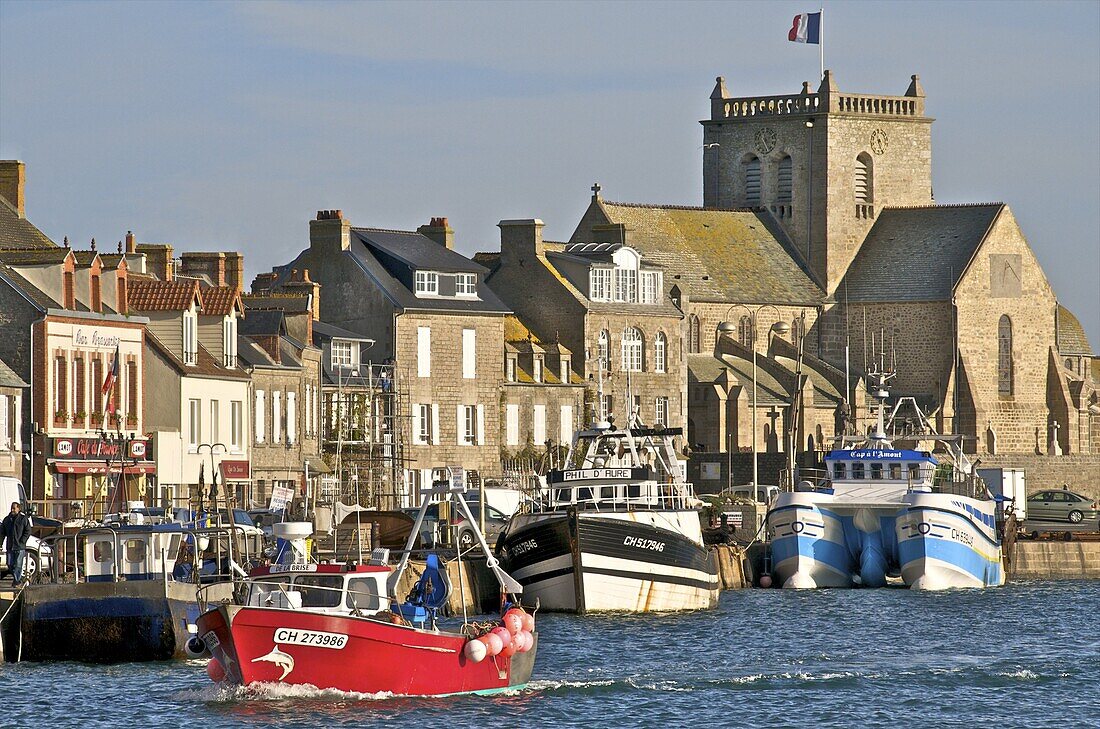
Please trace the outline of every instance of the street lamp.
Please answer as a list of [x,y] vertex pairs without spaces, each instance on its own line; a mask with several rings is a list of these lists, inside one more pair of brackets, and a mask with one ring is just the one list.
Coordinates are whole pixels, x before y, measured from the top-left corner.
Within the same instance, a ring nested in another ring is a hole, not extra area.
[[757,431],[756,425],[757,413],[757,353],[756,344],[757,320],[759,312],[766,308],[770,307],[775,310],[778,320],[771,326],[769,331],[784,335],[790,331],[790,325],[782,321],[782,314],[776,306],[769,304],[764,304],[754,309],[742,304],[734,304],[728,309],[718,327],[718,332],[727,336],[732,336],[738,329],[738,325],[726,319],[735,308],[743,308],[750,317],[750,329],[749,346],[752,351],[752,430],[751,434],[752,442],[752,458],[753,492],[754,500],[759,501],[758,482]]
[[[214,449],[220,446],[223,450],[223,454],[228,452],[228,448],[223,444],[219,442],[214,444],[206,443],[201,443],[196,448],[196,453],[201,455],[201,449],[205,447],[209,448],[211,468],[211,493],[212,491],[211,501],[213,506],[213,511],[217,512],[216,499],[216,494],[212,493],[217,482],[217,478],[214,460]],[[226,498],[227,508],[232,524],[232,510],[229,505],[229,500]],[[225,483],[222,488],[226,488]]]

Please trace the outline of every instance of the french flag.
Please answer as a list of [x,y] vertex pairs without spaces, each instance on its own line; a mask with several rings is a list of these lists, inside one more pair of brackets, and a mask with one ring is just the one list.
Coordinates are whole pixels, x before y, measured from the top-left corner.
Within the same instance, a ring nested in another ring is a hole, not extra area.
[[816,44],[820,44],[820,34],[821,12],[814,13],[805,13],[795,16],[793,20],[792,26],[788,34],[788,40],[794,42]]
[[111,368],[107,373],[101,389],[101,393],[105,398],[105,410],[108,415],[114,410],[113,394],[113,390],[115,383],[118,379],[119,371],[119,359],[120,353],[119,346],[116,344],[116,350]]

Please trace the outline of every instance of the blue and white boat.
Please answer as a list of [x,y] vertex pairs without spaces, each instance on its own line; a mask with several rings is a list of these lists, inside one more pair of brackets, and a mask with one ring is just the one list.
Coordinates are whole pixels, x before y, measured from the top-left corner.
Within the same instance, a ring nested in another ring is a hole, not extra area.
[[840,446],[825,457],[826,472],[819,479],[800,481],[795,491],[778,494],[767,515],[773,570],[781,586],[793,588],[884,586],[895,577],[914,590],[996,586],[1004,583],[1000,543],[996,529],[994,500],[964,454],[958,438],[939,436],[927,432],[906,437],[938,446],[949,462],[942,463],[930,451],[896,448],[886,434],[885,415],[886,382],[891,375],[871,373],[878,381],[871,395],[878,400],[878,422],[868,437],[842,437]]

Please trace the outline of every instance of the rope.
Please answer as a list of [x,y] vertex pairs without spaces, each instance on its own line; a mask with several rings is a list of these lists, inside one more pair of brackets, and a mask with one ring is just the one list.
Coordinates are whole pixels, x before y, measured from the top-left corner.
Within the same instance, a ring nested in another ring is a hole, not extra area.
[[2,616],[0,616],[0,623],[1,625],[14,608],[18,601],[18,600],[22,593],[27,587],[29,583],[25,583],[18,591],[13,594],[13,599],[11,604]]

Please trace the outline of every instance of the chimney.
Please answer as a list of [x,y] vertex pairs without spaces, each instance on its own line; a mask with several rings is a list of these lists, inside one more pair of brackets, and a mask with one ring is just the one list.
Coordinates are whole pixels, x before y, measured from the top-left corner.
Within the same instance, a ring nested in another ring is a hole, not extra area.
[[251,285],[251,293],[255,295],[265,295],[270,293],[277,279],[277,274],[273,272],[257,273]]
[[136,247],[136,238],[132,231],[127,231],[125,239],[125,252],[128,254],[133,254],[137,252]]
[[542,235],[543,222],[538,219],[519,219],[517,220],[502,220],[497,224],[501,231],[501,254],[503,260],[515,262],[524,265],[529,259],[533,259],[543,254],[544,250]]
[[180,275],[192,277],[199,277],[205,275],[214,286],[226,286],[226,254],[219,252],[184,252],[180,258]]
[[23,162],[18,160],[1,160],[0,165],[0,194],[16,211],[20,218],[25,218],[25,166]]
[[168,244],[144,244],[140,243],[135,246],[136,252],[145,254],[147,263],[147,272],[162,281],[173,281],[173,247]]
[[320,284],[313,282],[310,278],[308,269],[293,269],[289,280],[283,283],[280,288],[283,292],[297,296],[309,297],[309,310],[303,318],[304,327],[299,327],[298,317],[303,316],[290,313],[286,313],[287,324],[291,334],[308,344],[312,343],[312,334],[313,322],[319,320],[319,308]]
[[232,251],[234,252],[225,252],[224,275],[226,285],[244,291],[244,272],[243,253]]
[[447,217],[432,217],[428,225],[423,225],[417,228],[417,232],[430,239],[449,250],[453,250],[454,244],[454,230],[449,226]]
[[321,255],[335,255],[350,248],[350,221],[344,217],[341,210],[319,210],[315,220],[310,221],[310,242],[311,250]]

